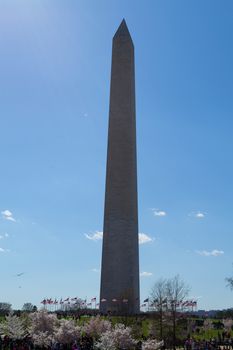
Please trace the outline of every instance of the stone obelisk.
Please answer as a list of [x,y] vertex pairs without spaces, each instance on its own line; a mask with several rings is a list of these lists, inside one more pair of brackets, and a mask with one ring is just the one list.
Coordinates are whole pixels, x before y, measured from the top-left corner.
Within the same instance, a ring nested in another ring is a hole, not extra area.
[[139,260],[138,237],[137,180],[136,143],[135,98],[134,46],[128,29],[125,20],[123,20],[113,38],[111,77],[109,120],[108,141],[106,183],[103,240],[101,279],[100,302],[100,312],[105,314],[109,312],[116,314],[135,314],[139,312]]

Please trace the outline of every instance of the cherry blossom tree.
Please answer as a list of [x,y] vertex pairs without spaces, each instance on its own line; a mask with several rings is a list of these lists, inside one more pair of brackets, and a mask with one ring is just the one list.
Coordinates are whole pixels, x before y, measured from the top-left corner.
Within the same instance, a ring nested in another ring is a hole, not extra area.
[[94,338],[94,339],[98,339],[101,335],[107,331],[111,330],[111,323],[108,321],[100,318],[99,314],[98,316],[94,317],[91,318],[89,322],[88,322],[83,326],[83,330],[85,334]]
[[27,334],[27,329],[24,327],[23,322],[18,316],[11,314],[9,314],[9,315],[5,317],[5,321],[4,322],[0,324],[0,334],[9,336],[12,340],[16,340],[23,339]]
[[209,330],[213,329],[213,324],[211,320],[209,319],[205,319],[203,325],[203,327],[205,331],[209,331]]
[[231,330],[233,324],[233,320],[231,319],[223,319],[222,322],[224,325],[225,330],[228,332]]
[[95,343],[95,345],[98,349],[103,350],[107,350],[126,349],[133,349],[136,345],[137,342],[133,339],[132,334],[131,335],[132,329],[129,327],[125,327],[125,325],[121,324],[116,324],[114,328],[111,330],[109,330],[102,334],[99,341]]
[[46,331],[45,332],[41,331],[37,333],[34,333],[32,336],[32,337],[34,345],[39,346],[37,347],[47,348],[51,346],[53,340],[53,336]]
[[31,333],[48,332],[49,334],[53,334],[55,330],[56,325],[58,325],[58,320],[56,314],[50,314],[45,310],[40,310],[40,311],[30,314],[31,322]]
[[81,337],[81,334],[82,328],[78,326],[76,326],[74,321],[72,320],[61,319],[59,323],[59,327],[56,330],[54,335],[54,339],[57,341],[62,344],[67,345],[71,344]]
[[114,339],[112,337],[112,331],[106,331],[106,332],[102,334],[99,341],[95,343],[95,348],[102,350],[115,350],[116,348]]
[[155,350],[159,349],[164,345],[164,341],[162,341],[158,342],[158,341],[154,339],[150,339],[148,340],[143,342],[142,345],[142,350]]
[[30,314],[31,321],[30,334],[35,345],[42,347],[48,347],[51,343],[54,337],[54,332],[55,334],[56,327],[58,324],[57,316],[54,314],[49,314],[46,310],[42,310],[37,312]]
[[116,324],[114,329],[113,332],[113,338],[115,342],[117,348],[130,349],[132,349],[136,344],[136,342],[132,337],[131,333],[132,331],[130,327],[125,327],[125,325],[118,323],[120,324]]

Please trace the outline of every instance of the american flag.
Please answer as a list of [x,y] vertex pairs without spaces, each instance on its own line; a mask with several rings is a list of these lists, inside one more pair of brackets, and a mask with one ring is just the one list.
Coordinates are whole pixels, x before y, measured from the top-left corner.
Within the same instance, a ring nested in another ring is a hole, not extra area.
[[182,307],[188,306],[189,302],[190,301],[186,301],[182,302]]

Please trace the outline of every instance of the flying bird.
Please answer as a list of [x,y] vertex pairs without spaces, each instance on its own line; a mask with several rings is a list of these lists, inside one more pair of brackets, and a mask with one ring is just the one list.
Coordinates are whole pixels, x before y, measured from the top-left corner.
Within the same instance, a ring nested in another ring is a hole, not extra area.
[[17,277],[19,277],[23,275],[25,273],[23,272],[16,274]]

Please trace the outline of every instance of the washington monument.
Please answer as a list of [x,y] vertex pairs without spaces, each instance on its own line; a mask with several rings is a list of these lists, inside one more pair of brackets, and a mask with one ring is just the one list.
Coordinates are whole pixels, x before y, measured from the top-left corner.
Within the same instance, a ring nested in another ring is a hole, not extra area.
[[100,301],[100,312],[105,313],[109,312],[119,314],[134,314],[139,313],[139,263],[138,240],[138,218],[137,195],[137,176],[136,143],[135,98],[134,46],[130,34],[125,21],[123,20],[113,38],[109,118],[106,182],[102,257]]

